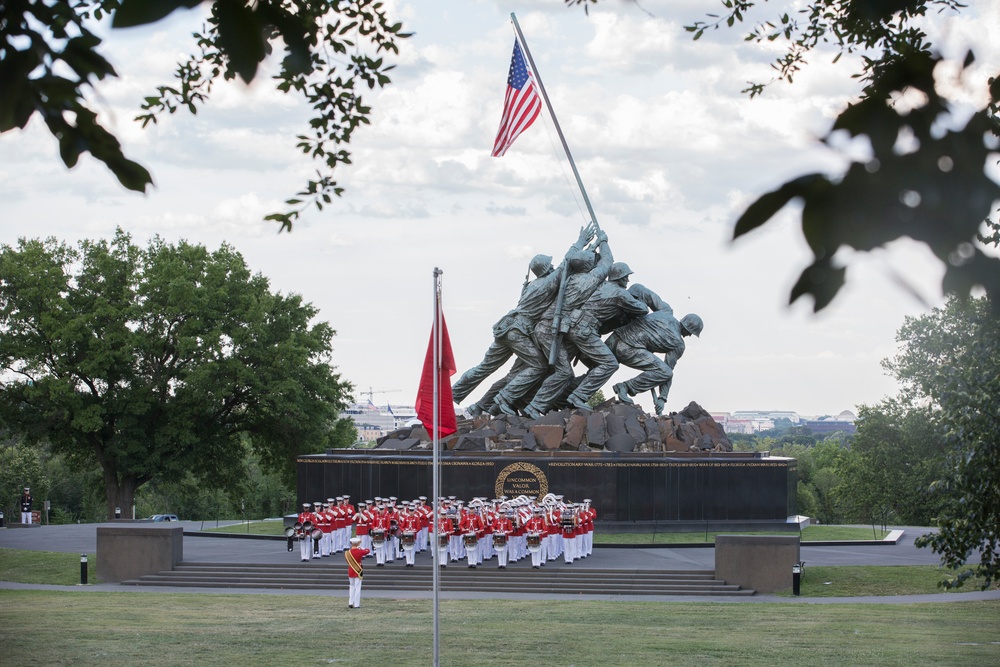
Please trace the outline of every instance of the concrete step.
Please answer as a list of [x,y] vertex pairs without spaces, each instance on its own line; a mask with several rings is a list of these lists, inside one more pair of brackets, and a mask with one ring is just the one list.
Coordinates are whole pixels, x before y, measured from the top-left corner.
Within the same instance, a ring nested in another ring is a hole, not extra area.
[[[754,595],[753,591],[716,579],[713,571],[677,570],[619,570],[600,568],[551,567],[534,570],[522,563],[502,570],[488,563],[473,569],[459,563],[440,569],[439,583],[441,591],[613,595],[687,595],[710,596]],[[182,562],[172,570],[122,582],[123,585],[211,588],[251,588],[297,590],[343,590],[346,586],[345,569],[341,563],[255,564],[231,564]],[[366,568],[365,588],[369,590],[430,591],[432,587],[432,565],[417,565],[409,569],[396,562],[379,569],[372,564]]]

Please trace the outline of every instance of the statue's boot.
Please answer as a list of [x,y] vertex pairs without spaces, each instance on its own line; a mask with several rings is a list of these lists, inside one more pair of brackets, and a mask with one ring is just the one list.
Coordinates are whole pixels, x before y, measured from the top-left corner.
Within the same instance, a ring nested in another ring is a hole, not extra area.
[[513,408],[505,397],[504,397],[502,393],[495,396],[494,401],[495,405],[502,413],[513,416],[517,416],[517,411]]
[[631,398],[628,393],[628,389],[625,383],[617,383],[613,388],[617,396],[622,403],[630,404],[634,404],[634,402]]
[[529,404],[529,405],[522,409],[522,413],[526,416],[532,419],[537,419],[541,417],[542,413],[536,409],[536,408]]
[[589,413],[593,409],[588,405],[587,401],[582,398],[574,393],[568,397],[567,401],[570,406],[580,410],[588,411]]

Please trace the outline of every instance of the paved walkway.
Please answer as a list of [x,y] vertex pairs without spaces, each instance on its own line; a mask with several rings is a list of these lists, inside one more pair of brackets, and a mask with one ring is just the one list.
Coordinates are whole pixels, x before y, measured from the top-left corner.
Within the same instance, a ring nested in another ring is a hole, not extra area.
[[[748,597],[636,596],[588,596],[584,595],[471,593],[453,592],[439,594],[442,599],[583,599],[629,601],[652,601],[771,602],[821,604],[854,603],[900,603],[993,600],[1000,599],[1000,589],[985,592],[945,593],[915,596],[826,598],[782,597],[767,595]],[[914,544],[916,536],[929,530],[925,528],[905,528],[903,536],[896,544],[878,544],[855,546],[801,546],[801,558],[806,564],[806,577],[810,566],[825,565],[936,565],[940,561],[927,549],[917,549]],[[573,569],[593,569],[714,570],[714,548],[603,548],[596,546],[591,557],[572,564]],[[191,562],[246,563],[298,563],[298,549],[289,554],[284,540],[245,539],[187,534],[183,541],[183,560]],[[0,529],[0,548],[57,552],[96,554],[97,526],[121,526],[121,523],[109,523]],[[330,595],[329,591],[297,591],[262,589],[167,588],[102,584],[79,586],[48,586],[0,582],[1,589],[80,590],[126,592],[153,591],[161,593],[196,593],[303,595]],[[387,592],[371,591],[364,594],[371,597],[430,599],[431,592]],[[165,524],[140,524],[144,527],[183,527],[187,532],[215,526],[197,521]],[[554,568],[569,567],[556,560]],[[420,558],[429,558],[428,554],[421,554]]]

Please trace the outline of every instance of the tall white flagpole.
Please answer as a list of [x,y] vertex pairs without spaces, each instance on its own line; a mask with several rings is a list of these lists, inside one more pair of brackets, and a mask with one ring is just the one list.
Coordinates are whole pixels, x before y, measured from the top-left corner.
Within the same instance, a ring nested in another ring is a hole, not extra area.
[[433,557],[432,561],[433,617],[433,667],[440,667],[440,629],[439,606],[440,574],[440,551],[437,545],[440,534],[440,515],[439,500],[440,496],[439,453],[440,444],[439,431],[439,420],[441,345],[442,341],[441,330],[441,270],[436,266],[433,273],[434,293],[434,316],[432,341],[434,374],[433,381],[433,435],[432,476],[434,519],[434,532],[432,550]]

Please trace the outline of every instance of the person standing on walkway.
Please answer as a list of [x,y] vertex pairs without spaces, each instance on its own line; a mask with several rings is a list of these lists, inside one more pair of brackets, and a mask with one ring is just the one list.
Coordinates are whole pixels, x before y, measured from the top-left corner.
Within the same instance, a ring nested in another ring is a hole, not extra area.
[[350,539],[350,548],[345,551],[345,556],[348,566],[349,590],[349,608],[359,608],[363,573],[362,559],[369,553],[369,549],[360,548],[361,540],[358,536]]
[[28,525],[32,524],[32,502],[33,502],[29,487],[24,487],[24,490],[20,499],[21,513],[21,523]]
[[303,503],[302,510],[298,516],[297,521],[300,527],[300,554],[302,562],[307,562],[311,560],[313,549],[313,539],[311,535],[312,530],[315,525],[316,518],[314,514],[311,510],[312,505],[309,503]]

